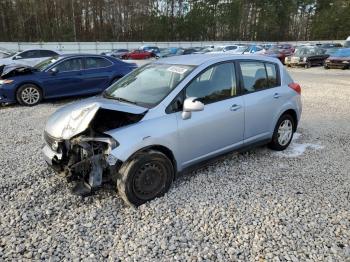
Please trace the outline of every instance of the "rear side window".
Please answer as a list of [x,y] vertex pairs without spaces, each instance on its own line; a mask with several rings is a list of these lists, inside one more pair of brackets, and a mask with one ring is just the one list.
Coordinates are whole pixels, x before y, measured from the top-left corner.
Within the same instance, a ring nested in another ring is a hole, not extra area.
[[49,50],[40,50],[40,53],[41,57],[49,57],[56,56],[57,54],[56,52]]
[[102,68],[107,67],[112,65],[112,63],[106,59],[97,57],[89,57],[85,59],[86,63],[86,69]]
[[242,74],[244,89],[246,93],[250,93],[262,90],[273,87],[279,86],[279,81],[278,76],[277,65],[271,63],[267,63],[255,61],[244,61],[239,63],[240,65]]
[[267,75],[268,81],[268,87],[275,87],[279,86],[278,75],[277,76],[277,71],[276,69],[277,65],[270,63],[265,63]]

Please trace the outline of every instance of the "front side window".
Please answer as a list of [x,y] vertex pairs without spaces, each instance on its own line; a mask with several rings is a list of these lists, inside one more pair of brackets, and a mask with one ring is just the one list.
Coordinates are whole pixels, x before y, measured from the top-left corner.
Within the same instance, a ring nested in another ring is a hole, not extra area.
[[75,71],[82,70],[83,68],[83,62],[82,58],[72,58],[74,59],[69,59],[60,63],[55,67],[54,68],[58,70],[60,72],[64,72]]
[[107,67],[112,65],[112,63],[106,59],[97,57],[89,57],[85,59],[86,63],[86,69],[102,68]]
[[105,97],[136,104],[146,107],[152,108],[165,98],[189,73],[193,70],[194,66],[184,65],[158,64],[149,64],[135,70],[115,83],[105,91]]
[[39,51],[37,50],[28,50],[30,51],[25,51],[17,55],[21,57],[20,59],[28,59],[40,57]]
[[228,51],[232,50],[237,49],[237,46],[227,46],[225,50]]
[[234,63],[224,63],[209,68],[207,69],[193,80],[186,88],[186,97],[196,97],[200,101],[205,104],[207,104],[222,100],[233,97],[237,94],[237,90]]

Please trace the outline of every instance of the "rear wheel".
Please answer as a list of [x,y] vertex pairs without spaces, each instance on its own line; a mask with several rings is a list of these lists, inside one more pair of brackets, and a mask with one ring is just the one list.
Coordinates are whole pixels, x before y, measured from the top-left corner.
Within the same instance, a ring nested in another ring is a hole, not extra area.
[[144,204],[146,202],[163,195],[169,190],[174,177],[174,169],[172,163],[167,156],[160,152],[151,150],[136,154],[131,160],[123,164],[119,172],[120,177],[117,180],[117,187],[119,195],[123,198],[125,202],[137,206]]
[[274,130],[274,133],[271,142],[269,143],[269,147],[274,150],[281,151],[287,148],[291,142],[293,137],[293,134],[295,129],[295,125],[294,120],[292,116],[288,114],[283,114],[278,121]]
[[20,103],[22,105],[29,106],[33,106],[39,103],[42,99],[42,94],[41,89],[37,86],[33,84],[24,84],[26,85],[22,85],[17,91],[16,94],[16,98],[19,104]]

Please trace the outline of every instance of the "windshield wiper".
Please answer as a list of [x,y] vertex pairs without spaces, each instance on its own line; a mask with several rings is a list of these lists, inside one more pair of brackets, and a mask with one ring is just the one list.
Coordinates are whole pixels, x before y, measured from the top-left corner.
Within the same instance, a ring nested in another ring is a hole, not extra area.
[[138,105],[138,103],[134,101],[131,101],[127,99],[119,97],[115,97],[110,95],[106,92],[103,92],[103,97],[116,100],[122,102],[124,102],[132,104]]

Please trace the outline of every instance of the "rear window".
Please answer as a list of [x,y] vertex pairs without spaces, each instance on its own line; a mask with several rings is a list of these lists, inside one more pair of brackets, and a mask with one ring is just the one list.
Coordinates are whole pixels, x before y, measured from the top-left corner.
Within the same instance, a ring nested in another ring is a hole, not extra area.
[[97,57],[89,57],[85,59],[86,63],[86,69],[102,68],[107,67],[112,65],[112,63],[106,59]]

